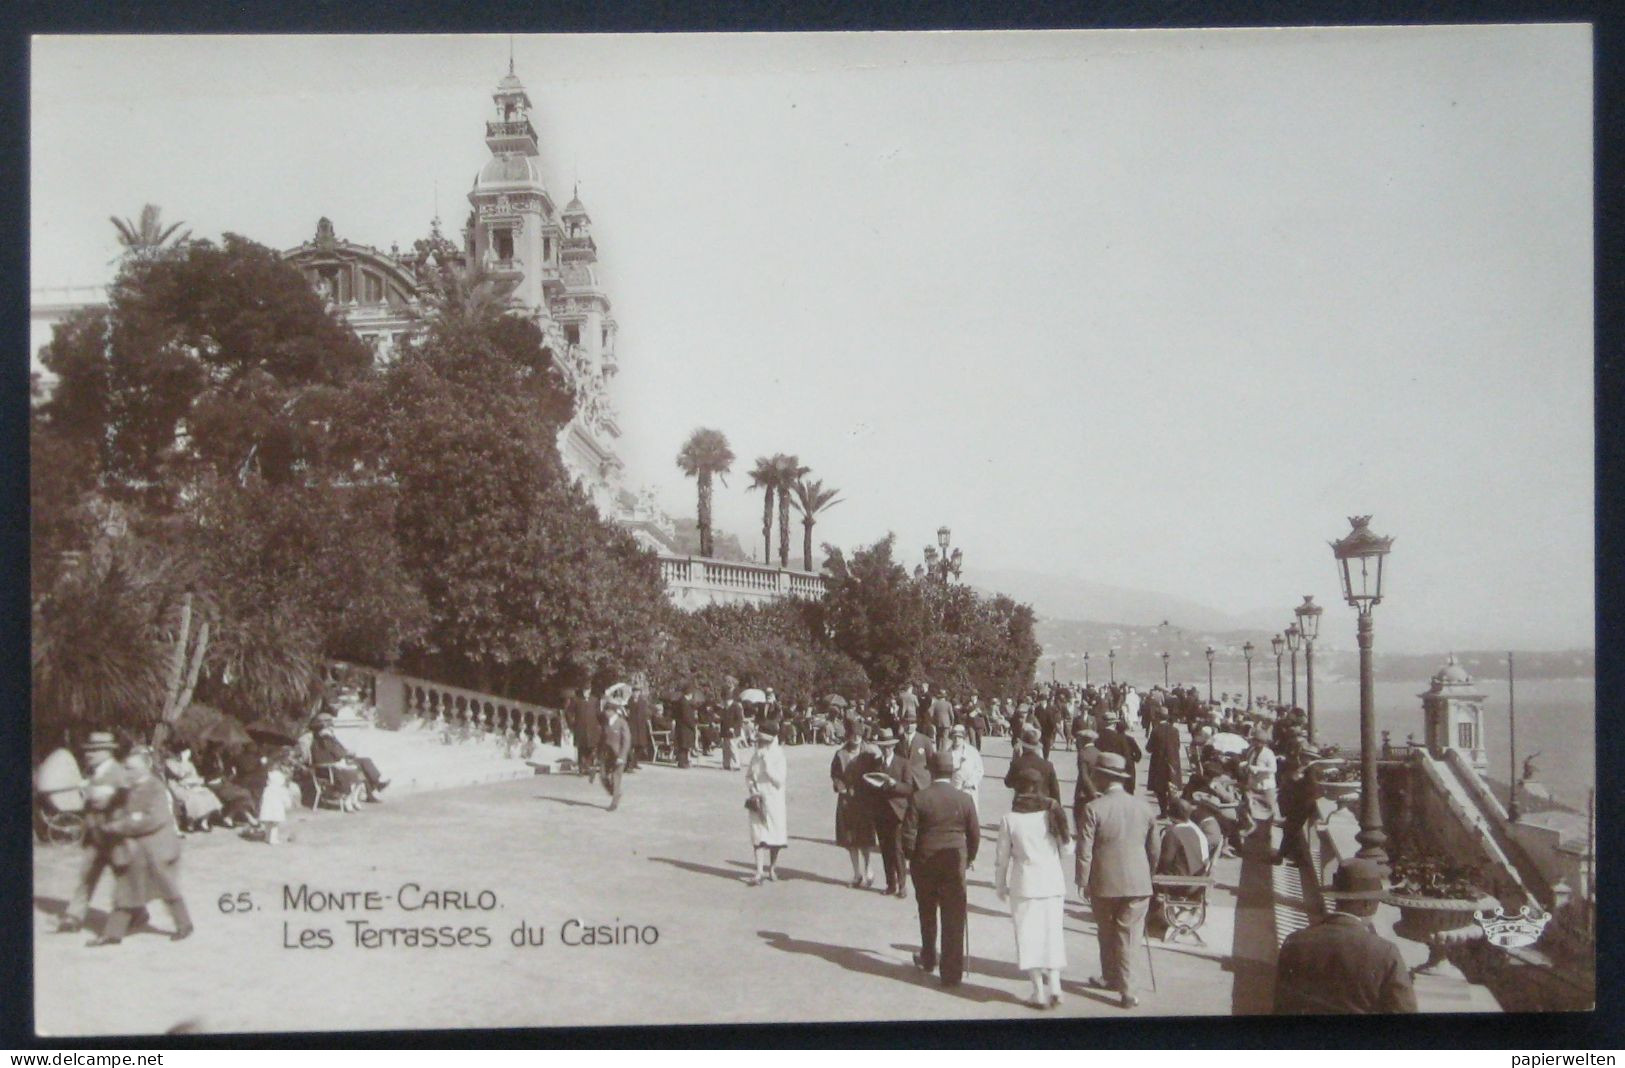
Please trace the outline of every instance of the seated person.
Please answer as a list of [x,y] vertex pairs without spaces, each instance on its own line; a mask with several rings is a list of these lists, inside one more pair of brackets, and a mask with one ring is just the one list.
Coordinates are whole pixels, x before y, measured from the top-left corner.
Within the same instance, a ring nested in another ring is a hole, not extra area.
[[1209,761],[1193,772],[1185,791],[1185,798],[1193,804],[1199,824],[1210,820],[1217,829],[1225,850],[1232,851],[1239,849],[1241,837],[1251,825],[1251,818],[1244,803],[1240,787],[1219,762]]
[[333,767],[341,782],[347,785],[355,782],[357,776],[366,779],[366,801],[376,802],[381,800],[379,793],[388,786],[389,780],[382,778],[378,768],[369,758],[357,756],[340,742],[333,728],[333,716],[323,711],[317,714],[312,726],[311,761],[313,767]]
[[1189,876],[1200,875],[1205,870],[1210,853],[1208,839],[1196,821],[1195,806],[1182,798],[1173,798],[1170,803],[1171,824],[1163,832],[1156,875]]
[[214,818],[221,812],[222,806],[220,799],[207,785],[193,762],[191,749],[183,744],[172,749],[163,762],[164,778],[169,791],[181,810],[182,830],[208,830]]

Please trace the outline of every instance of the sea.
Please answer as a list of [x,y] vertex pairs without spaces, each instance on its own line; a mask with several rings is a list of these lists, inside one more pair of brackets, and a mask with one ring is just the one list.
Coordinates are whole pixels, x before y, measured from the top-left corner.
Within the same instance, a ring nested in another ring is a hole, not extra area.
[[[1515,685],[1518,773],[1524,757],[1534,754],[1540,778],[1556,800],[1582,811],[1596,782],[1595,731],[1596,686],[1594,677],[1518,679]],[[1316,673],[1316,732],[1319,742],[1336,742],[1348,750],[1359,747],[1359,685],[1357,676],[1326,679]],[[1401,746],[1411,734],[1419,744],[1425,736],[1420,694],[1428,690],[1428,679],[1394,679],[1377,676],[1374,703],[1378,731],[1389,730],[1391,743]],[[1512,774],[1508,751],[1509,726],[1507,681],[1503,678],[1474,678],[1478,691],[1484,693],[1483,724],[1491,779],[1505,783]],[[1274,696],[1273,669],[1266,680],[1254,671],[1254,695]],[[1215,677],[1215,691],[1243,692],[1246,680]],[[1305,703],[1305,682],[1299,674],[1299,704]],[[1284,689],[1290,700],[1290,677]]]

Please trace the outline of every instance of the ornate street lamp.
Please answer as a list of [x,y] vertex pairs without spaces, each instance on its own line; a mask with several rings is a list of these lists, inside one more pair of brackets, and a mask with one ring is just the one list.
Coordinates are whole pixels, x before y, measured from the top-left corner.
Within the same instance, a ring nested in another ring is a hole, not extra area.
[[1215,649],[1210,645],[1206,647],[1205,652],[1208,668],[1208,699],[1210,705],[1213,701],[1213,669],[1215,654]]
[[1284,646],[1284,639],[1279,633],[1271,638],[1271,646],[1273,651],[1277,672],[1277,698],[1276,705],[1279,706],[1282,702],[1282,670],[1281,665]]
[[1242,647],[1244,658],[1246,662],[1247,694],[1247,708],[1250,712],[1253,705],[1251,666],[1255,647],[1249,640]]
[[1108,653],[1109,667],[1110,683],[1115,686],[1115,660],[1116,654],[1115,649],[1109,649]]
[[1313,673],[1313,649],[1323,608],[1313,603],[1313,595],[1305,595],[1303,603],[1293,610],[1298,620],[1297,625],[1302,638],[1305,654],[1305,678],[1308,739],[1312,746],[1315,739],[1315,703]]
[[954,548],[950,554],[951,532],[947,526],[941,526],[937,532],[937,546],[927,545],[923,552],[925,564],[916,566],[914,573],[916,579],[932,578],[945,584],[961,576],[963,555],[960,549]]
[[1301,646],[1301,633],[1295,624],[1291,624],[1285,629],[1286,643],[1290,654],[1291,672],[1291,707],[1298,708],[1297,661],[1297,654]]
[[1086,650],[1081,654],[1084,662],[1085,676],[1085,684],[1087,688],[1090,685],[1089,678],[1089,669],[1090,653]]
[[1164,670],[1164,690],[1169,690],[1169,662],[1171,654],[1167,651],[1163,651],[1160,655],[1163,662]]
[[1361,846],[1357,855],[1375,862],[1386,869],[1388,858],[1384,848],[1386,841],[1378,798],[1376,734],[1374,709],[1373,640],[1372,608],[1382,600],[1384,559],[1390,551],[1393,538],[1379,536],[1369,529],[1370,515],[1350,517],[1351,532],[1330,546],[1338,563],[1344,598],[1358,613],[1357,633],[1360,661],[1361,781],[1360,830],[1356,836]]

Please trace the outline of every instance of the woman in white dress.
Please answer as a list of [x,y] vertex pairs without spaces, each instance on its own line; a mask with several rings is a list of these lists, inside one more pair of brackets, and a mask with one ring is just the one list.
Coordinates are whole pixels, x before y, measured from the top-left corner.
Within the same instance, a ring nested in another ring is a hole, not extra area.
[[1061,1001],[1061,971],[1066,965],[1063,926],[1063,906],[1066,889],[1066,862],[1074,850],[1064,811],[1046,794],[1042,774],[1029,768],[1016,777],[1016,794],[1010,812],[1003,817],[999,831],[994,885],[1000,900],[1010,902],[1019,967],[1028,972],[1033,987],[1027,1004],[1040,1009],[1056,1007]]
[[956,725],[950,729],[950,752],[954,765],[951,782],[954,787],[969,794],[979,810],[979,787],[985,773],[982,760],[978,751],[967,742],[968,732],[964,725]]
[[777,881],[776,863],[779,851],[788,844],[786,799],[787,773],[785,755],[777,737],[777,723],[769,721],[759,725],[755,739],[756,745],[746,776],[748,811],[756,871],[748,880],[751,885],[759,885],[764,879]]

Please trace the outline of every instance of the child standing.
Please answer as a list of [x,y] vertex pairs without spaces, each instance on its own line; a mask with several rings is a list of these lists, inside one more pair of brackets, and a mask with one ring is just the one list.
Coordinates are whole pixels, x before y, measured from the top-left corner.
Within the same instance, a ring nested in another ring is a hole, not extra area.
[[280,844],[280,826],[285,818],[288,795],[288,780],[282,765],[273,763],[268,770],[265,788],[262,794],[259,812],[259,820],[265,831],[265,842],[270,845]]

